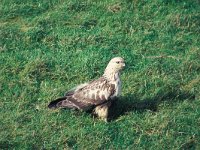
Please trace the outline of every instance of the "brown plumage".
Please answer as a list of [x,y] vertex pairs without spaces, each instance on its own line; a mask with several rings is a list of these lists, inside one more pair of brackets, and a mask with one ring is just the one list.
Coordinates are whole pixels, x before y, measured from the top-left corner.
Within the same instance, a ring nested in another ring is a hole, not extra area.
[[95,115],[96,114],[101,118],[107,120],[108,116],[108,110],[111,105],[113,99],[119,95],[121,91],[121,82],[119,76],[120,76],[120,72],[125,65],[123,58],[117,57],[111,60],[107,66],[103,75],[103,76],[96,80],[94,80],[88,83],[82,84],[67,92],[64,97],[55,100],[51,102],[48,106],[50,108],[72,108],[80,110],[88,110],[92,108],[94,108]]

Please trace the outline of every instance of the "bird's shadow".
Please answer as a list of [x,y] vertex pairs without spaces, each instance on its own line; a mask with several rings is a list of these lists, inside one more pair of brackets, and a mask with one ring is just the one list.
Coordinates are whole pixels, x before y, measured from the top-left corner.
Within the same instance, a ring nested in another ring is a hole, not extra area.
[[193,100],[195,99],[195,95],[187,92],[182,92],[178,91],[180,92],[168,92],[164,94],[162,93],[156,95],[155,97],[142,100],[141,100],[135,95],[131,95],[133,94],[126,95],[118,99],[117,100],[115,103],[113,103],[111,108],[109,112],[109,121],[113,121],[126,114],[133,111],[141,112],[141,113],[148,110],[154,112],[160,111],[158,109],[159,104],[160,104],[165,101],[172,104],[173,103],[180,101],[189,100]]

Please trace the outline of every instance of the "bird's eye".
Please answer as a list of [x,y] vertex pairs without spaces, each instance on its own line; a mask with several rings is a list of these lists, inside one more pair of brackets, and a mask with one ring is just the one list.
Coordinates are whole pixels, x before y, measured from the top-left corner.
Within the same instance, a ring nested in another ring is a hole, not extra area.
[[121,62],[118,61],[115,63],[119,64]]

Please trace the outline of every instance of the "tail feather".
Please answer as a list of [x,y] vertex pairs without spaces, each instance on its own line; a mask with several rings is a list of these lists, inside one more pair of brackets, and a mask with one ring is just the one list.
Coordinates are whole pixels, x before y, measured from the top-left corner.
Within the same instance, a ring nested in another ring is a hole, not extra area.
[[70,100],[69,101],[69,97],[63,97],[59,98],[55,100],[50,102],[48,106],[48,108],[53,109],[61,107],[62,108],[71,108],[80,109],[79,105],[77,104],[79,103],[75,103]]
[[65,98],[67,97],[62,97],[60,98],[59,98],[50,102],[48,106],[48,108],[53,109],[54,108],[58,108],[60,106],[58,104],[67,99]]

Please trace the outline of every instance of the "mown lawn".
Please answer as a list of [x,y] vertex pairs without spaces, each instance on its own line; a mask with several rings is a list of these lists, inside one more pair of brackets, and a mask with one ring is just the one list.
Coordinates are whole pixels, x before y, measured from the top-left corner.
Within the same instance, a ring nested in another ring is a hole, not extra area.
[[[65,0],[28,0],[1,0],[0,5],[0,79],[0,149],[103,149],[150,149],[154,150],[169,149],[200,149],[200,18],[200,2],[196,0],[154,0],[150,1],[144,0]],[[111,112],[111,120],[108,124],[86,113],[69,110],[50,110],[46,107],[50,101],[63,95],[65,91],[76,85],[101,76],[109,60],[117,55],[125,58],[127,66],[122,75],[123,86],[122,96]]]

